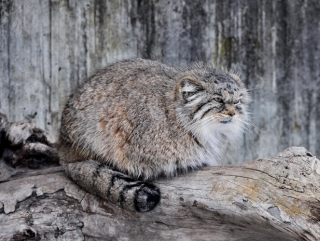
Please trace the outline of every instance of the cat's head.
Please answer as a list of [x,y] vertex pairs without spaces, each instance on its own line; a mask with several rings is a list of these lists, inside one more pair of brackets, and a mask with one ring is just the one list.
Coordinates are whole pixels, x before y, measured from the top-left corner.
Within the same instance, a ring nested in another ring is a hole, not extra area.
[[195,136],[204,136],[217,131],[223,133],[225,132],[234,135],[241,135],[245,124],[248,123],[248,104],[250,99],[244,84],[237,75],[227,71],[219,70],[208,67],[195,66],[186,70],[179,78],[176,90],[177,110],[179,119],[185,128]]

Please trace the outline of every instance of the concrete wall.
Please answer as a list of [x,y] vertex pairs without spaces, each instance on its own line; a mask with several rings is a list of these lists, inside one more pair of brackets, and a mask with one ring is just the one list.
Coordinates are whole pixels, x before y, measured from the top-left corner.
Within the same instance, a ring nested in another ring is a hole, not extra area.
[[303,145],[314,154],[320,154],[320,108],[320,2],[316,0],[287,1],[271,0],[184,0],[60,0],[0,0],[1,13],[0,58],[0,111],[6,113],[11,121],[29,119],[41,127],[51,131],[56,131],[58,127],[60,111],[66,98],[72,89],[97,69],[117,60],[135,57],[142,57],[160,60],[169,63],[187,63],[197,61],[203,61],[225,66],[238,71],[250,90],[253,100],[251,107],[253,126],[248,132],[234,161],[240,161],[270,156],[291,145]]

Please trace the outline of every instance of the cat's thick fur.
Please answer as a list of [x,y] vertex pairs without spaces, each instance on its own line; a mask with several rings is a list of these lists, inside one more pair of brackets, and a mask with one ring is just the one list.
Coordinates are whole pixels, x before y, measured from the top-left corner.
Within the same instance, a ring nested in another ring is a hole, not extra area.
[[155,61],[135,59],[115,63],[98,72],[78,87],[70,97],[64,109],[61,122],[59,156],[67,174],[85,189],[111,201],[130,209],[141,211],[151,210],[160,201],[160,190],[155,186],[147,182],[161,175],[170,176],[174,175],[177,171],[191,169],[207,165],[217,165],[221,163],[229,148],[237,143],[248,120],[247,108],[249,97],[242,81],[234,74],[201,64],[195,64],[189,67],[177,68],[171,67]]

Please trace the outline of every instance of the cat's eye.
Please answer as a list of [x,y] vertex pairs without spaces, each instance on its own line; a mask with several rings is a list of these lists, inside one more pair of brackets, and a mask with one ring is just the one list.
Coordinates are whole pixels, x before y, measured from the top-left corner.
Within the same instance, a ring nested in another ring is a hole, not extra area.
[[236,100],[235,102],[234,100],[234,104],[239,104],[240,102],[240,100]]
[[219,103],[222,103],[223,102],[222,98],[218,97],[215,97],[214,100],[215,101]]

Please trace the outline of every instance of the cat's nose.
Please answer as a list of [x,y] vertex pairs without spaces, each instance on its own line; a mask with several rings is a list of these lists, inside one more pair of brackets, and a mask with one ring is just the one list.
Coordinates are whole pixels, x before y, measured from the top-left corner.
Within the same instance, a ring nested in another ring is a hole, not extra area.
[[223,113],[224,114],[229,116],[232,117],[236,115],[236,111],[234,107],[230,105],[227,105],[226,108]]
[[228,115],[232,117],[236,114],[235,111],[236,110],[229,110],[227,113]]

